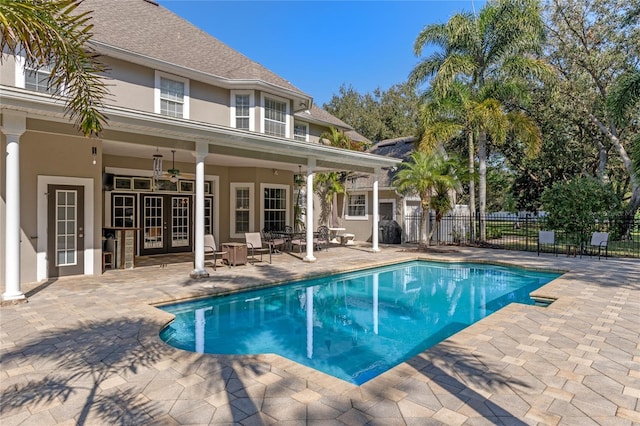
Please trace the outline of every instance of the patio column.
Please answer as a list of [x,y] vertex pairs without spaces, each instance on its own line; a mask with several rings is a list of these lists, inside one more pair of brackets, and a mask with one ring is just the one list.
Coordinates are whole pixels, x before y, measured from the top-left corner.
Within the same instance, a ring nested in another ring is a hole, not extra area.
[[205,201],[204,193],[205,159],[208,153],[208,146],[207,142],[201,141],[196,141],[196,152],[194,153],[196,160],[195,204],[195,221],[194,244],[194,270],[189,274],[193,278],[207,278],[209,275],[205,268],[204,241],[204,199]]
[[15,300],[26,299],[21,290],[21,279],[20,274],[21,260],[20,253],[21,249],[20,238],[21,231],[20,212],[20,171],[19,144],[20,136],[26,131],[26,113],[14,111],[4,110],[1,131],[6,137],[6,177],[5,181],[6,193],[5,200],[6,204],[5,227],[4,231],[5,239],[5,292],[2,296],[3,300]]
[[378,245],[379,243],[379,199],[378,195],[379,185],[379,176],[381,172],[381,168],[377,168],[374,170],[373,193],[373,211],[372,250],[374,252],[379,252],[380,250]]
[[306,195],[307,199],[306,206],[306,255],[302,260],[306,262],[314,262],[316,259],[313,254],[314,249],[313,244],[314,219],[313,198],[313,187],[314,171],[316,164],[315,158],[309,158],[307,165],[306,188]]

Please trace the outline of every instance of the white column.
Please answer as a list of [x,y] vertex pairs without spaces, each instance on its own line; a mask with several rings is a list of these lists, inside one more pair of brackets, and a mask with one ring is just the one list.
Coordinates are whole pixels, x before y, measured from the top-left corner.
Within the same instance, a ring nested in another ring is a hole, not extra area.
[[317,261],[313,253],[314,249],[313,238],[314,225],[313,192],[314,168],[315,170],[316,162],[315,158],[310,158],[307,165],[306,188],[307,203],[306,204],[306,255],[303,261],[308,262],[312,262]]
[[205,160],[208,153],[208,143],[199,140],[196,144],[196,151],[194,154],[196,158],[195,205],[194,244],[194,269],[190,275],[193,278],[204,278],[210,276],[205,268],[204,261],[205,257],[204,252],[204,199]]
[[378,245],[379,243],[379,199],[378,195],[379,181],[379,177],[381,170],[380,168],[376,168],[374,173],[373,190],[373,212],[372,249],[373,252],[379,252],[380,250]]
[[21,249],[20,242],[21,227],[20,218],[20,174],[19,139],[26,129],[26,113],[4,110],[1,130],[6,137],[6,195],[5,200],[6,204],[5,227],[4,231],[5,239],[5,292],[2,296],[3,300],[17,300],[26,298],[21,290],[21,283],[20,270],[21,264],[20,253]]

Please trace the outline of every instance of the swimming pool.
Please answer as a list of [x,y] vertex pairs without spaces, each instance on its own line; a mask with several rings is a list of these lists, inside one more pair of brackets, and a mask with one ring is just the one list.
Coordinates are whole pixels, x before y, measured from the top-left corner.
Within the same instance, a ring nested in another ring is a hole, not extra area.
[[535,304],[528,294],[561,274],[481,264],[412,261],[394,265],[296,282],[280,286],[159,307],[177,317],[161,333],[161,338],[174,347],[195,352],[218,354],[249,354],[274,353],[355,384],[361,384],[432,346],[512,302]]

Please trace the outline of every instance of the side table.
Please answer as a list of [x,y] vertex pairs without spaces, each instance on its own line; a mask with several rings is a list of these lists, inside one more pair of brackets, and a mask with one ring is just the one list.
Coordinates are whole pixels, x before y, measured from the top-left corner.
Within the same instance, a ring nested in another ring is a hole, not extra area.
[[223,262],[227,264],[232,266],[243,265],[247,263],[247,255],[248,251],[245,243],[240,243],[230,242],[221,244],[222,250],[227,252],[222,256]]

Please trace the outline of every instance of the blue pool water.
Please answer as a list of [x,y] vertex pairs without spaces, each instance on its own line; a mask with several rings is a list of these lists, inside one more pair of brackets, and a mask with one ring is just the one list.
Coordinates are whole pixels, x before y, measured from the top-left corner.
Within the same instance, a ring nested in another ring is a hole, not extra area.
[[430,347],[512,302],[535,304],[528,294],[560,274],[478,264],[413,261],[396,265],[308,280],[270,288],[239,293],[161,307],[177,317],[161,333],[161,338],[172,346],[191,351],[216,354],[249,354],[274,353],[355,384],[361,384]]

